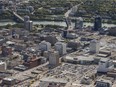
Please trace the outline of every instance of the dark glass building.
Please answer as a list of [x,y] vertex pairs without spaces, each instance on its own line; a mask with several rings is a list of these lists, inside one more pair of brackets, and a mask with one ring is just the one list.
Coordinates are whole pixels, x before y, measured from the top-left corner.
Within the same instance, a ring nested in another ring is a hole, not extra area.
[[75,25],[75,29],[82,29],[83,27],[83,18],[79,17],[80,18],[76,19]]
[[94,26],[93,30],[96,31],[100,30],[102,27],[102,18],[100,16],[96,16],[94,20]]

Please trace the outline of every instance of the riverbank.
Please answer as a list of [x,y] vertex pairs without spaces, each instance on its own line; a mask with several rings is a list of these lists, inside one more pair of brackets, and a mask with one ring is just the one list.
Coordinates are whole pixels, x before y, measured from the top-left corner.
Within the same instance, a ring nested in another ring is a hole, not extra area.
[[[56,25],[66,27],[66,25],[65,21],[34,21],[33,19],[33,24],[36,25]],[[5,26],[9,24],[11,25],[18,24],[16,22],[12,21],[10,21],[6,22],[8,21],[4,22],[6,21],[2,22],[4,21],[0,22],[0,26]],[[116,24],[114,24],[102,23],[102,27],[116,27]],[[85,27],[89,26],[93,26],[93,23],[89,22],[84,22],[84,26],[87,26]],[[73,27],[75,25],[73,21]]]
[[[31,16],[30,15],[30,19],[33,21],[51,21],[62,22],[60,21],[64,22],[65,21],[65,17],[63,17],[63,15],[58,16],[60,15],[48,15],[44,17],[37,17],[33,16],[35,17]],[[106,19],[102,19],[102,23],[112,24],[116,24],[116,20]],[[83,21],[86,22],[88,22],[93,23],[94,21],[94,19],[90,17],[83,17]],[[0,22],[14,22],[13,18],[9,19],[0,19]],[[75,22],[76,19],[73,19],[72,22]]]
[[[52,18],[48,17],[50,18],[38,18],[34,19],[36,18],[31,18],[31,20],[36,21],[59,21],[57,22],[63,21],[61,22],[65,21],[65,18]],[[116,24],[116,20],[112,20],[104,19],[103,18],[102,23],[112,24]],[[93,23],[94,21],[94,19],[90,18],[83,18],[84,20],[84,22],[88,22]],[[75,22],[76,19],[73,19],[72,22]]]
[[13,20],[9,19],[4,19],[0,20],[0,22],[15,22]]

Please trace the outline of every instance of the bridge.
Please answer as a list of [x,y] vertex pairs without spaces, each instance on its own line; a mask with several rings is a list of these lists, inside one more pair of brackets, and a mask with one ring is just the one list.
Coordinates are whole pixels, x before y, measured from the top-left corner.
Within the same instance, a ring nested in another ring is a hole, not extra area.
[[19,21],[24,22],[24,19],[19,15],[17,13],[13,11],[12,14],[13,12],[13,14]]
[[16,0],[14,0],[12,6],[14,8],[9,9],[9,7],[7,7],[8,11],[14,15],[14,20],[17,22],[24,22],[24,19],[19,15],[18,15],[16,11],[17,11],[16,7],[18,6],[16,5],[21,3],[17,3]]
[[66,23],[67,25],[68,30],[69,29],[73,29],[72,22],[70,21],[78,18],[76,17],[70,17],[71,12],[72,13],[76,13],[78,9],[78,7],[82,4],[84,3],[82,2],[79,4],[74,6],[70,9],[64,14]]

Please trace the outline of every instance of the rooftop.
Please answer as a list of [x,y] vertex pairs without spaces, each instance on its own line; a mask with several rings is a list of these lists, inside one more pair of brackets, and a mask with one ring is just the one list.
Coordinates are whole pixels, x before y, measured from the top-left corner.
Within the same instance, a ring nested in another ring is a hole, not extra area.
[[61,83],[65,83],[65,84],[69,81],[64,80],[66,79],[56,78],[47,77],[45,78],[40,79],[40,81],[49,82]]

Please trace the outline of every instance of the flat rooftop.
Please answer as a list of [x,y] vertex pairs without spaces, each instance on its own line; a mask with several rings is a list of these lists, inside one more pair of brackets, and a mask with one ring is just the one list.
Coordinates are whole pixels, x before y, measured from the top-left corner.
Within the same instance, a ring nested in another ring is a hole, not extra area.
[[64,79],[59,78],[55,78],[48,77],[40,79],[40,81],[49,82],[61,83],[65,83],[65,85],[68,81]]
[[83,60],[88,61],[93,61],[94,60],[94,56],[75,56],[75,57],[68,55],[70,56],[66,56],[65,59],[70,60],[80,60],[85,61]]

